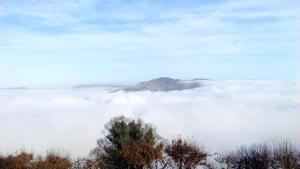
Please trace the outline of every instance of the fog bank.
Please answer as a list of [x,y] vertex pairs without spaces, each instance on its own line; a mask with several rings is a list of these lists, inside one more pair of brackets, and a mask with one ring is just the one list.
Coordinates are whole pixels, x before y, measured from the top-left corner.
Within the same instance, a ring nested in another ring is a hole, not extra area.
[[122,115],[135,118],[141,118],[146,122],[152,123],[157,129],[158,134],[169,139],[180,135],[197,141],[211,151],[227,151],[238,145],[278,138],[286,138],[300,144],[300,96],[300,85],[296,82],[270,81],[252,81],[206,81],[202,87],[192,90],[165,92],[116,92],[111,94],[109,90],[101,88],[79,89],[40,89],[18,90],[0,90],[0,152],[12,152],[21,148],[43,154],[48,149],[58,149],[66,151],[75,156],[85,156],[96,144],[96,140],[103,136],[101,132],[105,123],[115,116]]

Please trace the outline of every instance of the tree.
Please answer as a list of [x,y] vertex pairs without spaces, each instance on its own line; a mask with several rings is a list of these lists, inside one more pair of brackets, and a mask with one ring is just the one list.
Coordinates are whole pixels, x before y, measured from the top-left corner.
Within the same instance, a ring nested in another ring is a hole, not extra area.
[[97,166],[95,161],[93,159],[83,158],[79,158],[75,161],[74,161],[72,166],[74,167],[71,169],[94,169],[98,168],[95,166]]
[[165,152],[171,157],[174,162],[174,165],[179,169],[191,169],[195,168],[199,165],[204,165],[208,164],[206,162],[208,154],[204,151],[199,148],[196,144],[186,141],[180,138],[177,139],[173,140],[172,140],[171,144],[167,145]]
[[110,122],[105,125],[105,136],[103,139],[99,139],[97,143],[98,146],[94,149],[92,153],[95,157],[98,162],[98,165],[103,168],[126,169],[142,169],[145,167],[151,167],[155,160],[163,158],[161,153],[163,146],[159,143],[160,137],[156,133],[154,128],[150,124],[146,124],[140,120],[133,120],[120,116],[122,117],[113,118]]
[[63,156],[57,153],[55,153],[51,152],[47,154],[45,158],[44,158],[40,156],[33,162],[32,163],[32,169],[71,169],[72,165],[71,159],[67,156]]
[[14,155],[9,155],[6,157],[0,157],[0,168],[3,169],[25,169],[30,168],[30,163],[33,158],[33,155],[29,153],[23,152],[21,152]]
[[52,153],[48,153],[46,157],[44,158],[41,156],[37,157],[39,158],[34,158],[32,153],[21,152],[14,155],[3,156],[5,157],[0,156],[0,169],[71,169],[72,165],[71,160],[66,156],[62,156],[58,154]]

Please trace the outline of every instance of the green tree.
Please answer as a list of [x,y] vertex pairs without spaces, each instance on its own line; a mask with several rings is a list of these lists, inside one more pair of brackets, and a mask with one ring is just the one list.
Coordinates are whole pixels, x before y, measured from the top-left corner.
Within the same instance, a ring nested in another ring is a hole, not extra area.
[[97,143],[98,146],[93,150],[92,154],[95,155],[97,164],[102,168],[127,169],[142,169],[146,167],[151,167],[155,160],[162,159],[162,154],[161,152],[163,147],[159,141],[159,137],[156,133],[154,128],[151,125],[143,123],[141,120],[132,120],[121,116],[122,117],[113,118],[110,122],[106,124],[105,129],[105,136],[103,139],[99,139]]

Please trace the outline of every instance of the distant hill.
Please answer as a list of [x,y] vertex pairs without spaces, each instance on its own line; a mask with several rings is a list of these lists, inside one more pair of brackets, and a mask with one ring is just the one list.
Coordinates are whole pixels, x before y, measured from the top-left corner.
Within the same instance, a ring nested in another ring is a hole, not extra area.
[[127,87],[123,85],[119,85],[105,84],[89,84],[87,85],[80,85],[72,87],[75,89],[86,88],[96,88],[100,87],[109,88],[122,88]]
[[7,90],[26,90],[30,88],[24,87],[5,87],[7,88],[2,88],[0,89]]
[[123,89],[123,91],[153,91],[151,92],[161,91],[165,92],[177,90],[182,90],[191,89],[199,87],[201,87],[201,84],[199,83],[199,79],[195,80],[197,79],[187,81],[187,80],[174,79],[167,77],[159,77],[161,78],[154,79],[149,81],[141,82],[134,86],[128,87]]

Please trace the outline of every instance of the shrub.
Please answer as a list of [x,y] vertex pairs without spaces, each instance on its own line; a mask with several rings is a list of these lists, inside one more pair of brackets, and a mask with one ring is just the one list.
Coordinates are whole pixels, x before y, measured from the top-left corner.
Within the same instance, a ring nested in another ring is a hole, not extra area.
[[174,162],[174,165],[179,169],[191,169],[195,168],[199,165],[204,165],[208,164],[206,162],[208,154],[204,151],[199,148],[199,146],[193,143],[184,140],[180,138],[179,139],[173,140],[172,140],[171,144],[167,145],[165,151],[171,158]]
[[271,144],[263,143],[265,144],[254,144],[250,146],[246,147],[246,146],[240,148],[236,151],[222,158],[219,162],[226,163],[227,168],[238,169],[300,169],[300,161],[299,150],[291,143],[287,141],[281,141],[279,142],[275,142]]

